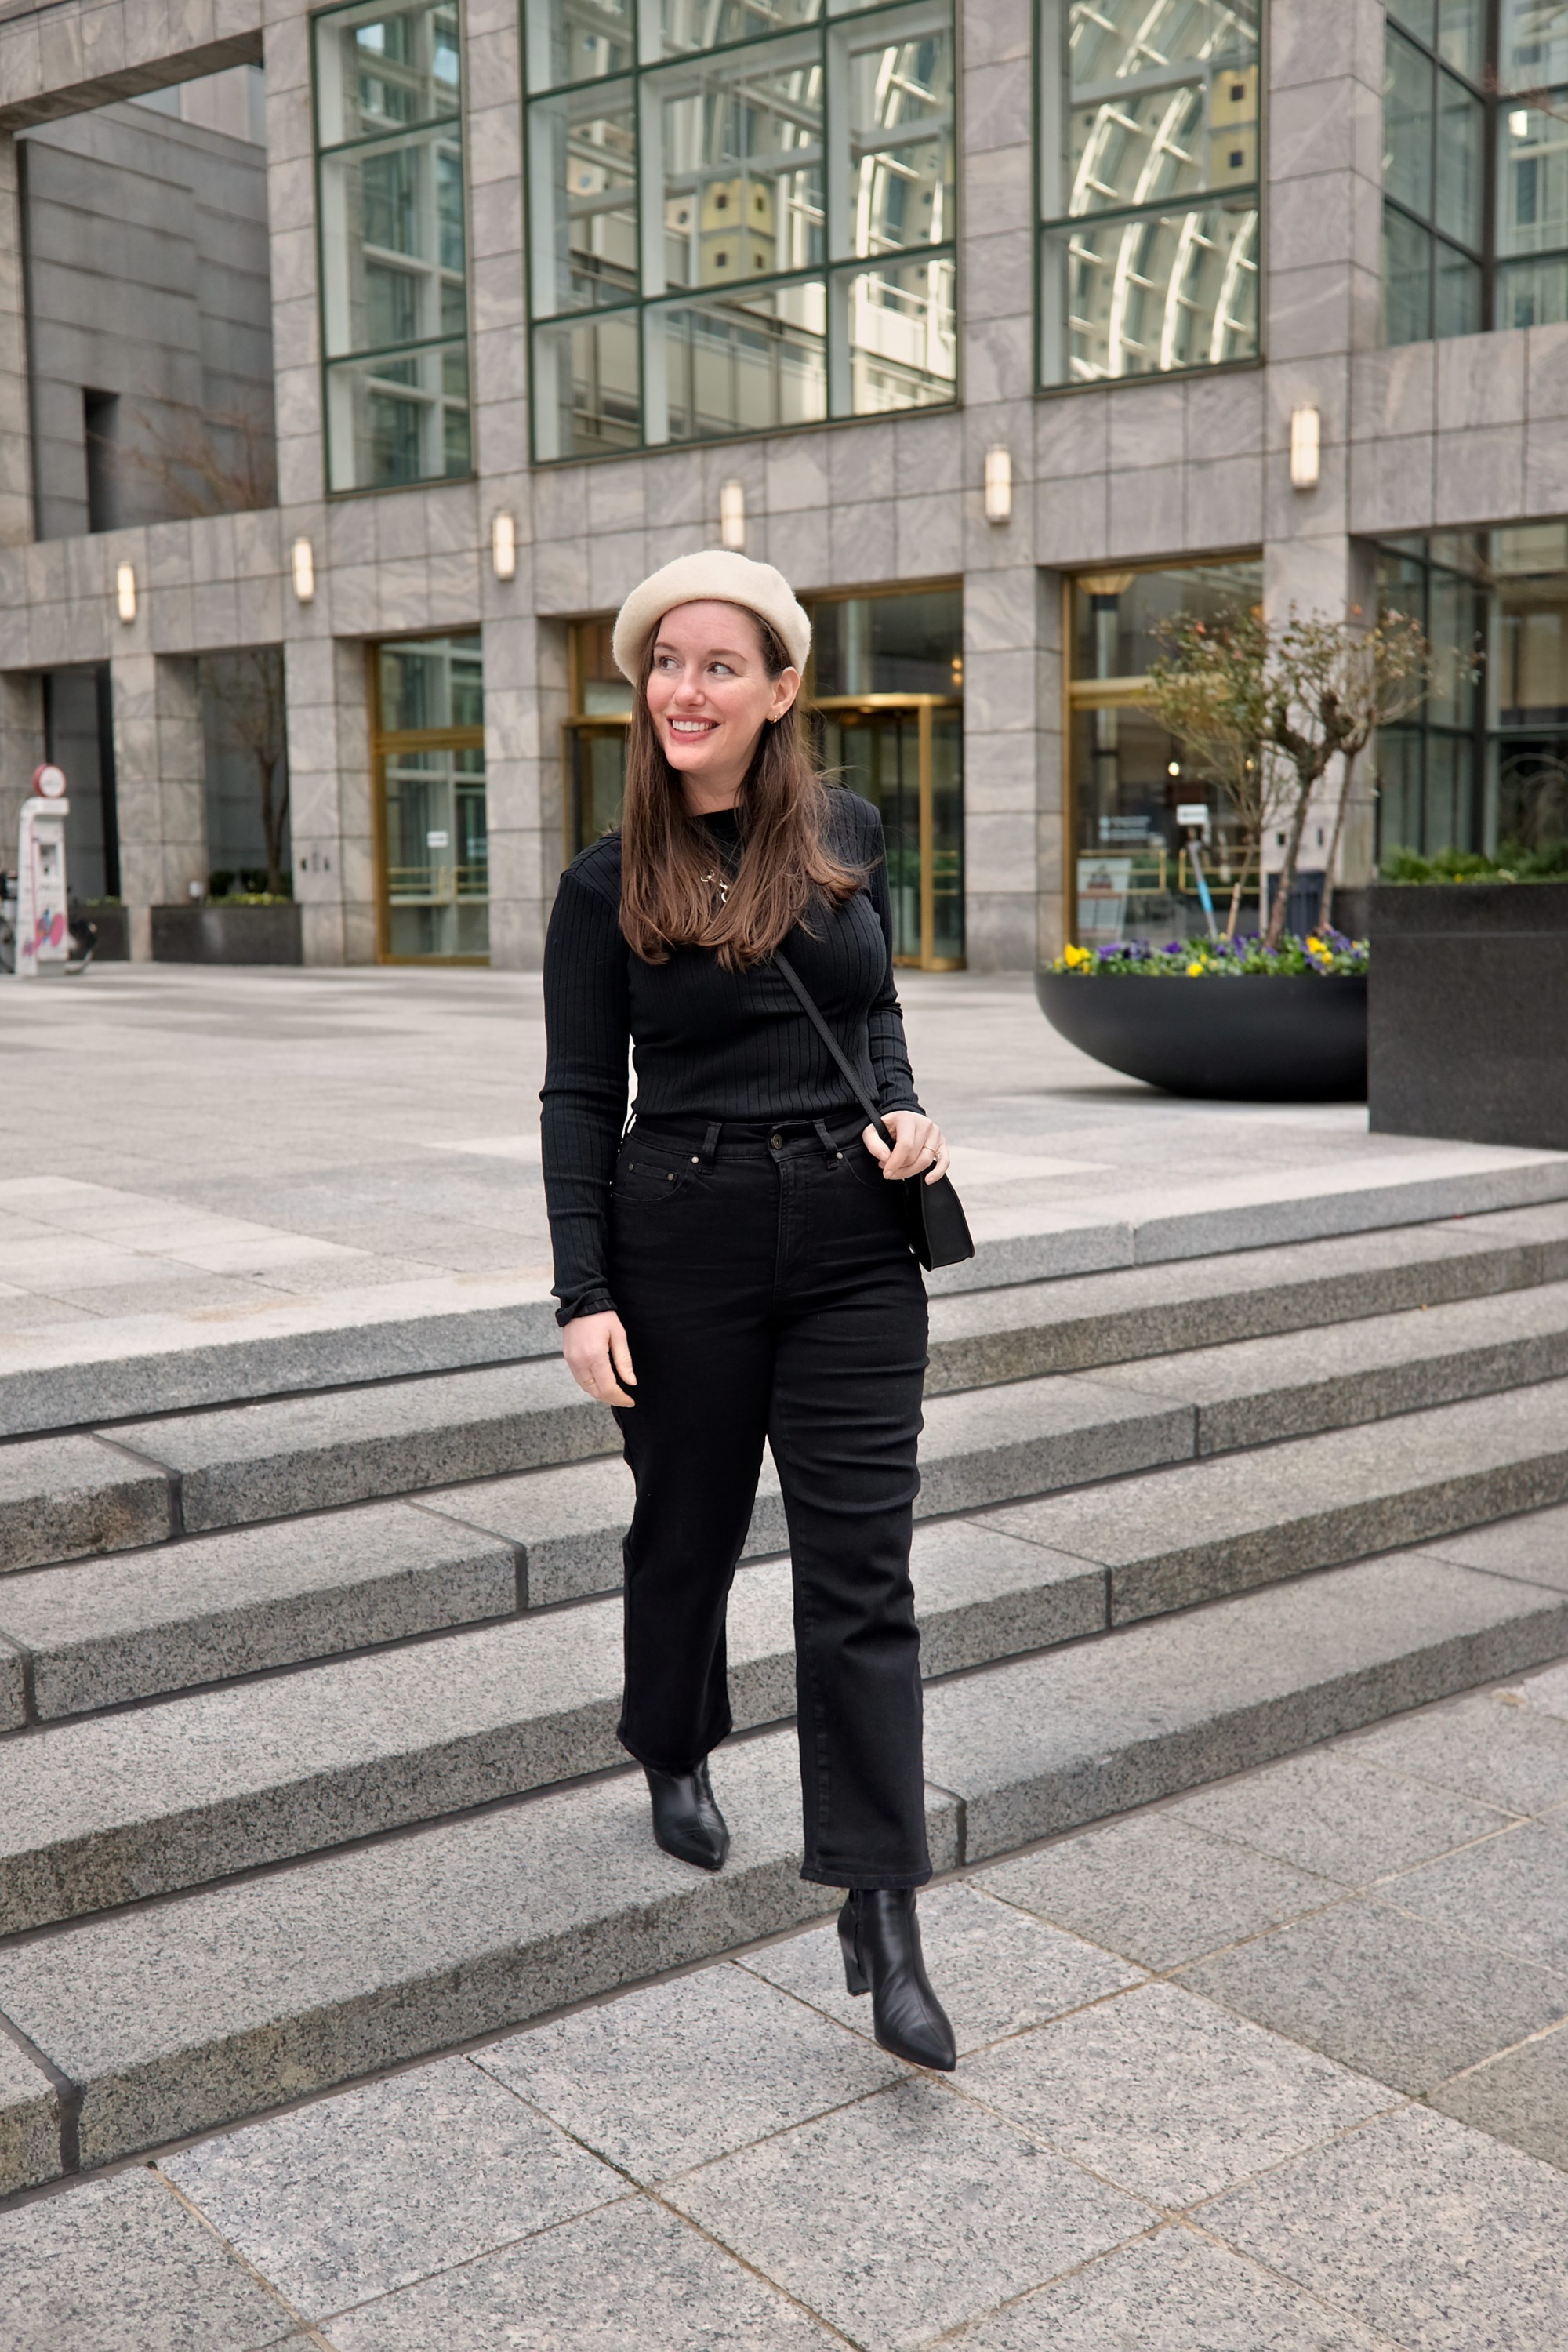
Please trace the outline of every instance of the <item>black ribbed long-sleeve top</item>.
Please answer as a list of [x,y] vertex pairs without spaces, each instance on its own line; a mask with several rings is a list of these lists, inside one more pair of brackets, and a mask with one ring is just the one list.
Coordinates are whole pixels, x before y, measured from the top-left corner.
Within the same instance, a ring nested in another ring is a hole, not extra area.
[[[847,1114],[854,1108],[843,1077],[782,975],[770,964],[728,972],[708,949],[677,948],[661,965],[636,957],[620,930],[621,838],[612,833],[581,852],[563,873],[547,933],[543,973],[548,1057],[542,1099],[542,1162],[561,1322],[614,1307],[607,1277],[608,1192],[628,1101],[628,1046],[635,1067],[639,1118],[763,1122]],[[784,941],[786,953],[880,1110],[919,1109],[892,975],[890,916],[881,821],[873,805],[841,787],[831,790],[828,843],[845,862],[866,872],[865,886],[837,909],[821,901]],[[738,820],[730,811],[703,819],[720,858],[738,854]]]

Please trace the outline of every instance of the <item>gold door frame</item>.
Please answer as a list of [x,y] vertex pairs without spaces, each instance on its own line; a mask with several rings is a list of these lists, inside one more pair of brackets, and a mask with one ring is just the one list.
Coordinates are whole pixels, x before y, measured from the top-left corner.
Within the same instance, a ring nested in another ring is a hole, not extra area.
[[[489,956],[395,956],[389,949],[390,919],[385,814],[386,757],[405,751],[484,749],[484,727],[453,727],[423,730],[389,730],[383,728],[379,656],[383,644],[405,644],[419,640],[402,636],[367,643],[373,792],[373,826],[376,889],[376,943],[378,963],[416,967],[441,965],[489,968]],[[447,628],[420,634],[429,639],[446,639],[461,633]],[[487,838],[489,833],[487,773]]]
[[901,955],[893,961],[901,967],[934,971],[953,971],[966,968],[966,958],[938,958],[934,953],[934,824],[933,751],[934,717],[937,710],[962,711],[960,697],[919,693],[876,693],[817,698],[811,707],[827,715],[872,717],[879,711],[914,711],[917,716],[917,797],[920,866],[921,952],[917,959]]

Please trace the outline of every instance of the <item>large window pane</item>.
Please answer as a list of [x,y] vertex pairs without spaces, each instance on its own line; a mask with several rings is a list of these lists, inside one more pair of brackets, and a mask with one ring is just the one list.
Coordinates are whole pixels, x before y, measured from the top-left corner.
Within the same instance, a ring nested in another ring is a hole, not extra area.
[[645,290],[722,285],[811,268],[821,262],[824,245],[822,59],[820,40],[813,34],[801,40],[776,42],[761,50],[741,50],[666,71],[645,84],[645,127],[660,169],[659,201],[663,224],[662,278]]
[[[1437,55],[1479,85],[1484,78],[1488,6],[1487,0],[1440,0],[1436,42]],[[1430,32],[1424,36],[1431,45]]]
[[647,313],[647,438],[683,441],[737,432],[777,430],[820,420],[826,415],[826,289],[820,279],[731,299],[668,304]]
[[1440,338],[1479,332],[1482,326],[1483,279],[1479,263],[1439,238],[1435,247],[1434,332]]
[[602,454],[637,446],[641,428],[639,328],[637,312],[621,312],[537,328],[533,339],[533,396],[536,453],[542,460]]
[[1047,273],[1059,255],[1065,262],[1068,310],[1065,380],[1086,382],[1253,357],[1258,350],[1258,214],[1252,207],[1210,206],[1199,211],[1146,215],[1115,225],[1091,223],[1057,232],[1047,244]]
[[[527,170],[535,456],[542,460],[952,401],[956,391],[954,332],[953,0],[867,7],[822,0],[543,0],[528,16]],[[582,333],[568,320],[600,309],[616,315]]]
[[1061,28],[1062,12],[1046,9],[1041,102],[1045,143],[1041,176],[1046,219],[1040,277],[1042,373],[1047,383],[1075,382],[1215,364],[1253,357],[1258,350],[1258,8],[1252,0],[1177,0],[1163,7],[1130,0],[1070,0],[1063,54],[1053,55],[1052,30]]
[[1256,0],[1175,0],[1175,5],[1150,5],[1150,0],[1086,0],[1069,9],[1068,47],[1072,87],[1143,77],[1166,68],[1213,59],[1223,55],[1254,56],[1259,18]]
[[350,6],[315,19],[317,113],[322,144],[318,168],[323,352],[331,365],[327,379],[328,473],[334,492],[437,479],[471,471],[466,239],[458,12],[448,0],[413,6]]
[[1501,0],[1500,73],[1503,88],[1522,90],[1568,80],[1568,14],[1557,0]]
[[946,10],[927,7],[873,24],[870,32],[847,36],[849,142],[844,217],[836,226],[839,252],[868,257],[913,246],[950,241],[955,233],[952,40]]
[[316,20],[317,132],[322,149],[458,116],[460,104],[460,69],[458,9],[454,0],[391,6],[374,2],[334,11]]
[[1430,218],[1434,157],[1433,90],[1434,68],[1430,60],[1390,26],[1386,37],[1384,102],[1384,185],[1386,193],[1425,218]]
[[846,302],[852,413],[865,415],[951,401],[956,383],[955,265],[950,256],[927,261],[909,262],[841,276],[835,289]]
[[535,103],[530,110],[529,178],[532,310],[536,318],[626,301],[638,294],[637,160],[634,88],[629,81],[594,87]]
[[1452,75],[1439,72],[1437,143],[1436,152],[1442,156],[1442,168],[1436,173],[1436,225],[1439,230],[1475,249],[1481,244],[1483,224],[1484,110],[1480,100]]
[[657,9],[663,51],[667,56],[702,51],[817,21],[826,13],[821,0],[660,0]]
[[384,488],[465,475],[472,471],[467,343],[427,346],[416,352],[335,362],[327,372],[327,415],[331,489]]
[[525,0],[521,12],[525,29],[528,86],[535,91],[627,72],[636,60],[635,0]]
[[1391,346],[1426,339],[1432,334],[1432,240],[1428,231],[1385,204],[1384,215],[1384,339]]

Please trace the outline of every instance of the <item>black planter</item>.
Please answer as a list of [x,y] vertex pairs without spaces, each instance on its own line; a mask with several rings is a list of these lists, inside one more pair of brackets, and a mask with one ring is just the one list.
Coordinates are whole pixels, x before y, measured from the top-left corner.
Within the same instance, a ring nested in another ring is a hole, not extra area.
[[1192,979],[1183,975],[1146,977],[1037,972],[1037,1000],[1052,1025],[1079,1049],[1112,1068],[1175,1094],[1241,1100],[1361,1100],[1366,1090],[1366,981],[1351,975],[1269,975]]
[[173,905],[151,908],[153,961],[222,965],[300,965],[302,959],[300,908],[290,901],[270,905]]
[[86,905],[76,909],[83,922],[91,925],[98,934],[93,950],[93,961],[100,963],[129,961],[129,927],[127,911],[123,906],[100,906]]
[[1369,1033],[1369,1122],[1373,1130],[1568,1150],[1568,884],[1380,886],[1373,890],[1370,930],[1373,946]]

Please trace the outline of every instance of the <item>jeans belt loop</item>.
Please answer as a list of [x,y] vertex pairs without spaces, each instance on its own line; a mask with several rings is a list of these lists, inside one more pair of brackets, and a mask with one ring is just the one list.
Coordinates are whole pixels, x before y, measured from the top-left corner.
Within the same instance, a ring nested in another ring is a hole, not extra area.
[[709,1170],[712,1169],[722,1129],[722,1122],[714,1121],[709,1124],[698,1156],[701,1166]]
[[812,1123],[821,1144],[825,1160],[830,1161],[842,1158],[842,1152],[833,1142],[824,1119],[818,1118]]

